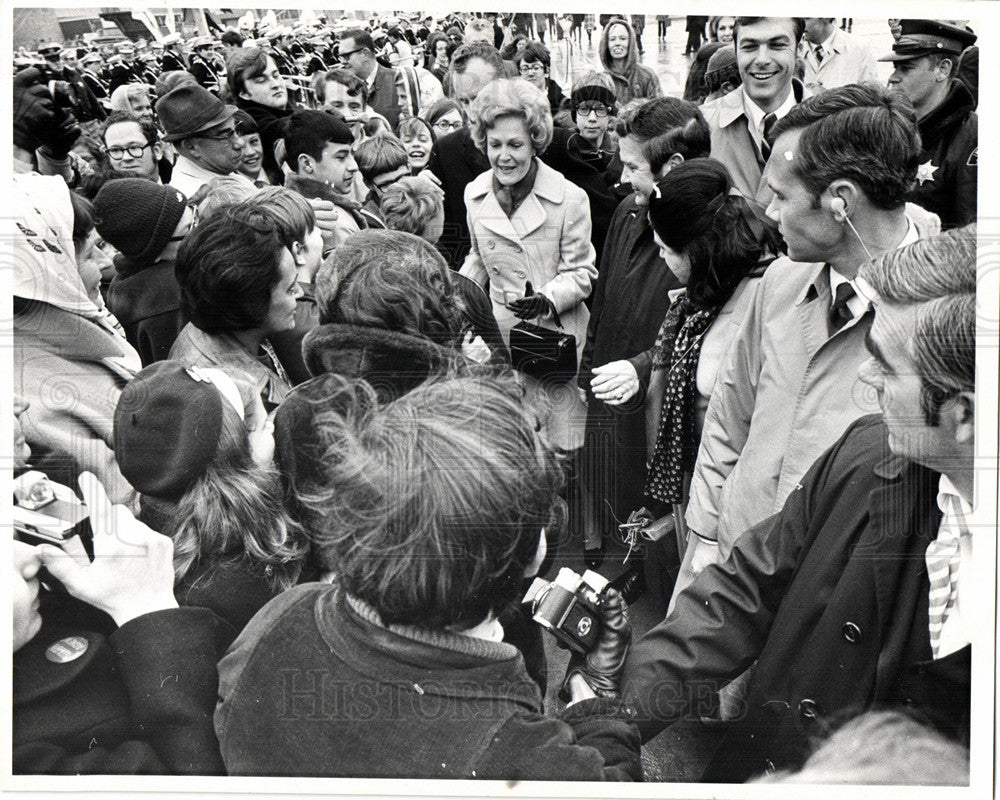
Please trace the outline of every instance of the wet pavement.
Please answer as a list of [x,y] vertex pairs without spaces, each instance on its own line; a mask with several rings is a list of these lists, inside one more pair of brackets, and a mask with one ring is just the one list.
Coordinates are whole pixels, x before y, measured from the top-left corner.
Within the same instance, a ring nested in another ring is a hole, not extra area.
[[[656,17],[648,14],[641,39],[643,47],[641,63],[653,69],[659,77],[664,94],[678,97],[682,95],[691,57],[683,56],[687,38],[685,17],[672,17],[665,40],[658,40]],[[885,19],[855,19],[851,32],[868,44],[876,58],[890,52],[893,41]],[[573,76],[578,77],[592,70],[602,70],[597,52],[601,30],[599,26],[592,34],[589,43],[585,32],[581,34],[579,43],[574,39],[570,62]],[[546,35],[546,42],[552,53],[552,75],[558,80],[558,76],[565,74],[566,50],[565,44],[552,40],[551,36]],[[890,63],[880,63],[876,67],[883,84],[892,70]],[[571,89],[560,81],[567,93]]]

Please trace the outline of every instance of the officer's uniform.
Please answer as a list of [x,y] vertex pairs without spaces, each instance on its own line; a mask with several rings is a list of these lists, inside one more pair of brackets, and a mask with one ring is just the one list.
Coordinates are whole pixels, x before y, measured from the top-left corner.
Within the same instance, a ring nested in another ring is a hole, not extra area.
[[[923,149],[917,173],[917,183],[909,200],[939,215],[943,228],[962,226],[976,220],[978,160],[978,119],[975,112],[976,102],[966,85],[953,78],[946,98],[918,121]],[[957,66],[962,51],[976,42],[977,36],[966,29],[934,20],[901,20],[901,33],[893,48],[893,52],[878,61],[898,62],[935,54],[949,56]]]

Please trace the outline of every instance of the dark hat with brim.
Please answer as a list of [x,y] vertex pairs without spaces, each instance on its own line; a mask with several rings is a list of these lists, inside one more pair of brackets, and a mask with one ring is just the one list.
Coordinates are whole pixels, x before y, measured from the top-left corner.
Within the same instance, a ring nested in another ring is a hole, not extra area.
[[960,55],[963,50],[975,43],[977,36],[969,30],[948,23],[935,20],[905,19],[900,21],[900,36],[893,46],[891,53],[878,59],[879,62],[896,62],[909,60],[932,54],[949,55]]
[[237,110],[235,106],[225,104],[214,95],[199,85],[185,83],[166,93],[155,104],[155,112],[165,133],[163,139],[171,143],[189,138],[231,119]]

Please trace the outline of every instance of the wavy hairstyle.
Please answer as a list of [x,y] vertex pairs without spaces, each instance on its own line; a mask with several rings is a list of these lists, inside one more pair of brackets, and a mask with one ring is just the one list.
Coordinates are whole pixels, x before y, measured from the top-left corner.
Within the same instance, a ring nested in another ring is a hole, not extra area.
[[536,555],[542,529],[558,531],[566,514],[558,494],[564,478],[557,457],[543,440],[536,417],[513,375],[490,378],[465,377],[426,382],[393,402],[379,406],[375,391],[365,382],[330,375],[331,396],[316,420],[316,435],[324,450],[324,485],[297,499],[310,508],[312,517],[326,521],[322,530],[310,530],[319,561],[334,566],[345,590],[375,608],[385,624],[415,625],[432,630],[466,630],[509,607],[521,595],[524,573]]
[[977,255],[976,224],[959,229],[954,229],[896,250],[862,266],[859,273],[879,295],[878,304],[918,307],[916,326],[909,343],[909,352],[921,381],[921,406],[928,426],[938,426],[941,406],[960,392],[975,392]]
[[711,158],[698,158],[679,164],[660,180],[650,198],[648,212],[651,225],[660,239],[669,247],[688,256],[691,268],[686,297],[696,306],[708,308],[722,304],[730,297],[738,284],[756,268],[765,254],[777,252],[778,239],[775,233],[757,221],[744,198],[733,192],[732,178],[723,164]]
[[321,266],[315,278],[316,294],[321,324],[337,323],[371,327],[428,338],[441,346],[457,347],[467,326],[467,320],[455,292],[446,261],[432,245],[417,236],[399,231],[365,230],[354,234],[342,243]]
[[892,210],[902,207],[915,184],[922,149],[915,111],[910,100],[901,93],[871,84],[851,84],[822,92],[795,105],[789,113],[775,124],[773,134],[775,139],[790,131],[801,130],[793,165],[794,172],[814,197],[814,207],[819,208],[821,195],[835,179],[846,179],[854,183],[877,209]]
[[203,474],[198,477],[178,502],[164,533],[174,540],[175,583],[179,584],[191,570],[204,563],[213,567],[240,563],[261,568],[275,589],[288,589],[296,582],[308,550],[308,543],[300,527],[288,514],[283,504],[284,497],[276,468],[272,465],[264,466],[254,462],[246,427],[235,410],[225,401],[219,443],[214,457]]
[[485,154],[487,133],[498,120],[505,118],[518,118],[524,121],[537,156],[542,154],[551,142],[553,135],[553,120],[548,100],[541,90],[523,79],[498,79],[484,86],[477,95],[470,109],[471,133],[475,146]]

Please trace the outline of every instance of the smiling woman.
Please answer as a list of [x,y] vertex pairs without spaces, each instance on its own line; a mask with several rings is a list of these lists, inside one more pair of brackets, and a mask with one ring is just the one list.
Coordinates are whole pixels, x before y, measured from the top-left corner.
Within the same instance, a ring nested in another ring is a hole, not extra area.
[[[578,364],[590,315],[583,303],[597,274],[591,236],[590,205],[584,192],[537,158],[552,141],[553,123],[547,99],[540,89],[525,80],[495,80],[481,89],[472,106],[472,139],[487,156],[491,169],[477,178],[466,188],[465,197],[473,246],[460,271],[488,290],[499,329],[508,343],[511,329],[522,319],[553,330],[560,329],[575,336]],[[569,377],[569,381],[553,381],[544,391],[554,407],[548,422],[550,441],[570,451],[583,445],[585,409]]]

